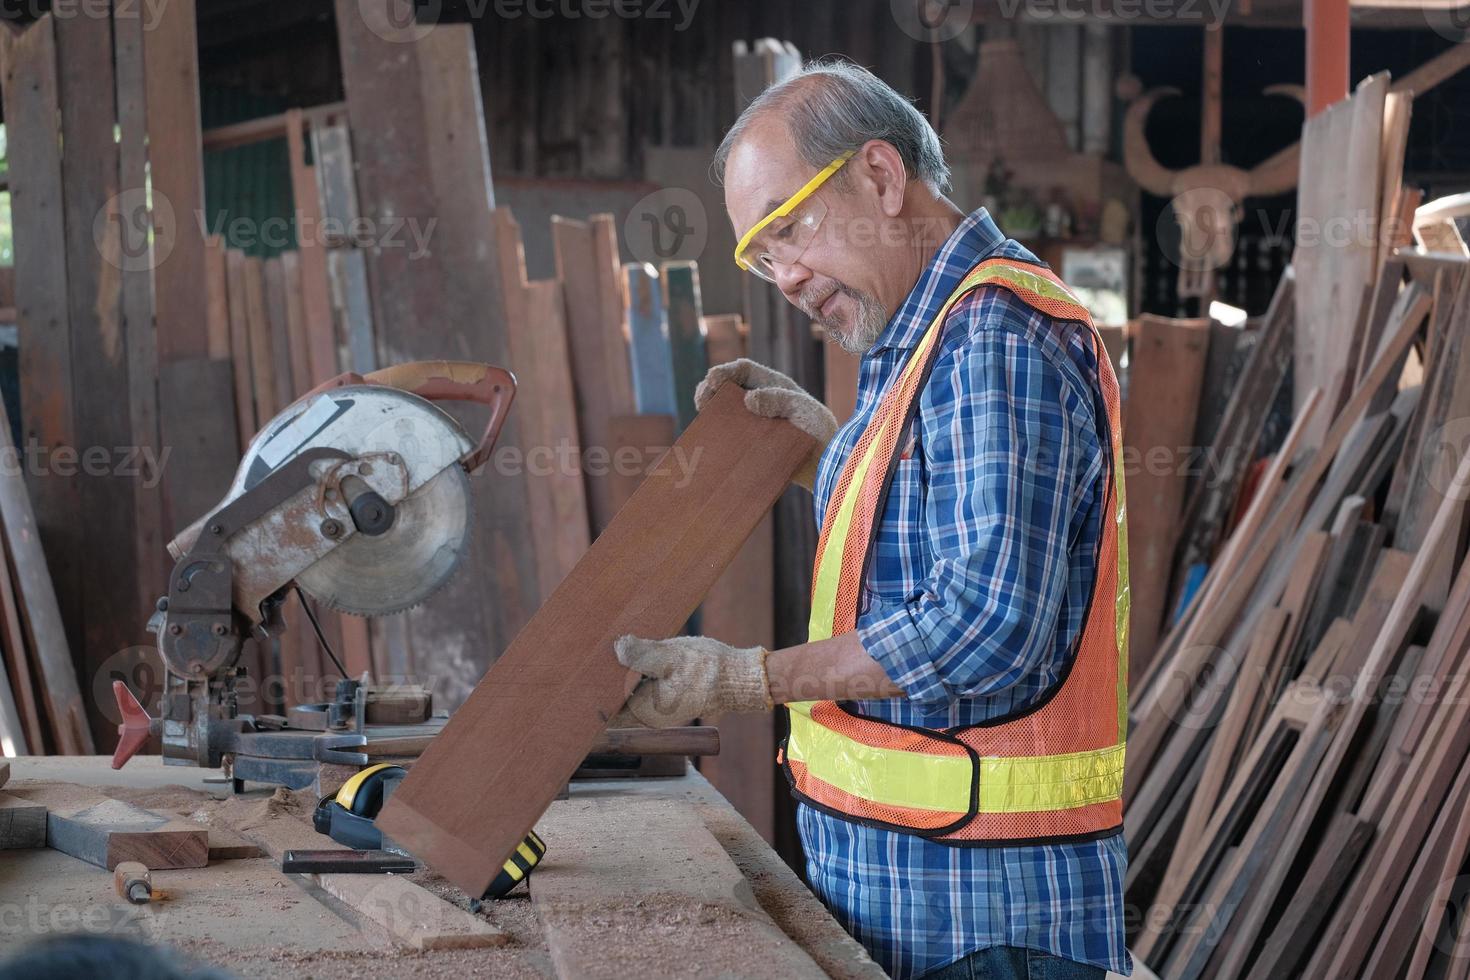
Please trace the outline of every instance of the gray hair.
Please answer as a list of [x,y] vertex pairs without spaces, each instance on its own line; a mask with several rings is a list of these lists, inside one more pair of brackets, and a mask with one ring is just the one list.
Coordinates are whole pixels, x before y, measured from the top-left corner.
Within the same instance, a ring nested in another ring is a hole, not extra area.
[[796,75],[765,90],[744,109],[715,152],[712,170],[716,183],[722,183],[728,156],[755,118],[772,111],[786,119],[797,151],[806,162],[817,168],[824,167],[842,154],[875,139],[888,142],[896,148],[910,177],[917,177],[940,195],[950,190],[950,170],[945,161],[939,136],[911,102],[864,67],[840,60],[821,60],[805,65]]

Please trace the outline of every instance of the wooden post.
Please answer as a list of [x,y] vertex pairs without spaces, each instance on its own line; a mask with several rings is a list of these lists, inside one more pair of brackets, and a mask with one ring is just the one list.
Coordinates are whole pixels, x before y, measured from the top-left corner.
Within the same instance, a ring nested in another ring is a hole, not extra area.
[[[438,25],[421,37],[413,22],[411,0],[364,6],[352,0],[336,0],[336,12],[349,122],[354,141],[359,208],[368,228],[380,235],[411,230],[428,239],[426,249],[377,247],[368,251],[367,274],[380,363],[444,357],[481,360],[516,369],[510,361],[493,230],[493,197],[479,77],[469,25]],[[384,662],[434,676],[436,706],[453,709],[465,698],[488,666],[540,603],[536,556],[528,522],[528,490],[525,471],[496,465],[496,456],[472,482],[477,513],[464,568],[426,604],[384,623]],[[500,436],[501,451],[523,447],[518,413],[513,409]],[[424,664],[412,663],[415,651],[423,651]]]
[[1350,84],[1350,0],[1306,0],[1303,11],[1304,24],[1306,31],[1306,64],[1307,112],[1309,117],[1318,114],[1330,105],[1347,97]]

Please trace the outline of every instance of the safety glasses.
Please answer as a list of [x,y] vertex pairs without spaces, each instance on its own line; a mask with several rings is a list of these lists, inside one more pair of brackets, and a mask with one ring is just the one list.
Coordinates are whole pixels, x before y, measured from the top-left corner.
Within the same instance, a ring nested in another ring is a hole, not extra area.
[[784,203],[750,228],[737,244],[734,254],[736,265],[773,284],[775,263],[790,265],[798,260],[815,237],[818,228],[827,212],[826,204],[811,196],[855,154],[855,150],[842,154],[804,185]]

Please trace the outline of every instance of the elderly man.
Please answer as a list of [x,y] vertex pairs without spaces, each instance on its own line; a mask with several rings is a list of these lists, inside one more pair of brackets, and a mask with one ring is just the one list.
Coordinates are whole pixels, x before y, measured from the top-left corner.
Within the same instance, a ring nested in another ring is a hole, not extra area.
[[844,425],[785,375],[746,360],[715,367],[700,389],[699,402],[721,383],[740,383],[753,412],[792,419],[823,447],[798,480],[813,489],[819,527],[809,643],[783,650],[737,649],[705,637],[619,640],[618,658],[645,675],[624,713],[652,727],[786,704],[791,730],[778,759],[794,789],[810,884],[838,918],[893,976],[1072,978],[1130,971],[1123,930],[1122,774],[1126,721],[1127,574],[1117,381],[1087,313],[1036,257],[1000,232],[983,209],[966,215],[947,199],[948,172],[937,135],[908,101],[862,68],[828,62],[765,91],[740,117],[716,153],[741,267],[774,283],[836,343],[862,358],[856,412]]

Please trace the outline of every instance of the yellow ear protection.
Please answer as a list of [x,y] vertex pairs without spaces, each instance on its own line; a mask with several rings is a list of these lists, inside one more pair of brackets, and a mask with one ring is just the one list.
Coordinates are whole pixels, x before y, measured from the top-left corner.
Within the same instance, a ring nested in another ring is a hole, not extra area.
[[[392,789],[408,773],[402,766],[380,763],[365,768],[347,780],[334,796],[322,797],[313,815],[314,828],[338,843],[355,849],[372,850],[384,849],[383,837],[373,821]],[[531,873],[546,851],[546,845],[533,830],[517,847],[482,897],[490,900],[504,897]]]

